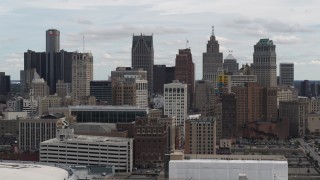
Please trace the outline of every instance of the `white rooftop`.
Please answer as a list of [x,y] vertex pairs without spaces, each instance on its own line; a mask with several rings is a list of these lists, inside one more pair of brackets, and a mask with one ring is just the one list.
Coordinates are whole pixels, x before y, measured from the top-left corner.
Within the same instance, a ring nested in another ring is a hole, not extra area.
[[10,163],[0,162],[0,172],[1,180],[54,180],[61,180],[65,179],[65,180],[69,179],[69,175],[67,171],[61,168],[55,167],[36,164],[28,164],[14,163]]
[[79,135],[74,135],[74,138],[65,139],[64,138],[62,142],[60,139],[55,138],[42,142],[43,143],[51,143],[74,142],[97,142],[101,143],[106,142],[115,142],[113,143],[122,142],[127,142],[131,140],[131,138],[112,137],[101,136],[97,136]]
[[230,54],[224,59],[230,59],[235,60],[236,58],[231,54]]

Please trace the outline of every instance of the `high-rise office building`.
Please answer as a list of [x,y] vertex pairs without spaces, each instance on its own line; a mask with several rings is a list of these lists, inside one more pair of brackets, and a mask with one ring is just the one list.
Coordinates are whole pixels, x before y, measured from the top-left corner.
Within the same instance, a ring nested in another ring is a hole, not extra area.
[[277,67],[276,60],[276,50],[275,52],[276,47],[273,43],[273,41],[268,39],[260,39],[258,43],[254,45],[253,64],[252,63],[254,75],[257,75],[257,80],[258,84],[264,87],[275,87],[277,86],[277,82],[276,65]]
[[215,154],[216,152],[216,121],[215,117],[210,116],[208,117],[195,117],[190,118],[186,121],[185,130],[185,146],[184,150],[185,154]]
[[165,74],[166,72],[166,80],[165,78],[166,84],[174,82],[172,81],[175,80],[175,66],[172,67],[166,67]]
[[222,70],[223,68],[223,54],[219,52],[219,44],[215,37],[213,29],[212,28],[212,33],[206,47],[206,52],[203,53],[203,80],[214,80],[215,76],[215,74],[219,69]]
[[129,67],[118,67],[116,70],[111,72],[112,85],[113,89],[112,91],[113,95],[113,104],[116,105],[126,105],[124,104],[142,107],[148,107],[148,90],[147,71],[146,71],[141,68],[137,68],[137,69]]
[[221,123],[222,129],[222,138],[226,138],[228,139],[236,137],[236,131],[233,131],[236,129],[237,111],[237,106],[236,97],[234,93],[229,93],[231,94],[223,94],[221,98],[222,106],[222,125]]
[[153,69],[154,73],[153,80],[154,80],[153,85],[154,86],[153,89],[154,93],[159,94],[163,94],[163,88],[165,83],[166,85],[166,65],[154,65],[154,71]]
[[294,64],[292,63],[280,63],[280,84],[283,85],[294,86]]
[[9,91],[10,93],[11,84],[10,77],[9,75],[5,75],[5,73],[4,72],[0,72],[0,95],[4,95],[4,96],[8,95]]
[[191,49],[187,48],[188,49],[181,49],[179,50],[179,54],[176,55],[175,68],[175,80],[179,80],[181,82],[188,85],[188,107],[191,107],[193,104],[194,87],[195,79],[195,73],[194,75],[195,68],[192,59]]
[[81,99],[90,95],[90,83],[93,79],[93,57],[91,53],[77,53],[72,56],[72,94],[73,102],[77,105],[80,99]]
[[290,101],[286,102],[280,102],[279,105],[279,119],[285,120],[289,120],[289,135],[292,137],[302,137],[306,134],[307,126],[308,128],[307,121],[307,116],[309,112],[308,109],[308,102],[304,101]]
[[111,105],[112,103],[112,81],[106,81],[102,80],[104,81],[91,81],[90,84],[90,96],[94,96],[98,102],[100,102],[104,104]]
[[311,93],[310,84],[309,80],[305,80],[301,82],[300,89],[300,96],[304,96],[306,97],[310,95]]
[[236,58],[231,54],[229,54],[224,60],[223,65],[223,69],[227,72],[233,74],[231,75],[236,75],[238,73],[239,69],[239,64],[237,62]]
[[187,84],[184,84],[177,81],[172,82],[174,83],[166,84],[164,86],[164,115],[166,115],[169,117],[176,117],[176,126],[181,125],[184,127],[185,120],[187,119]]
[[128,106],[136,106],[136,101],[137,97],[136,92],[136,82],[134,78],[116,78],[112,79],[112,105],[117,106],[127,105]]
[[55,56],[54,58],[55,54],[56,53],[60,51],[60,31],[59,31],[55,29],[50,29],[46,31],[46,61],[47,67],[46,72],[47,70],[46,77],[46,81],[48,81],[48,84],[50,88],[50,92],[52,95],[55,91],[55,87],[54,89],[56,83],[55,80]]
[[195,84],[194,103],[194,108],[202,113],[206,110],[208,106],[209,106],[213,107],[216,102],[218,99],[215,94],[214,85],[212,81],[204,80],[197,80],[196,82],[195,80]]
[[24,93],[28,94],[30,89],[31,83],[33,79],[34,71],[39,74],[40,77],[44,79],[47,83],[50,89],[50,94],[56,93],[56,84],[59,80],[63,80],[65,84],[66,83],[72,83],[72,56],[78,52],[69,52],[62,50],[60,52],[60,32],[54,29],[50,29],[46,31],[46,52],[37,52],[29,50],[24,53],[24,70],[21,75],[24,77],[21,85]]
[[134,68],[142,68],[147,72],[148,88],[149,94],[153,94],[153,75],[154,57],[153,40],[153,36],[147,36],[140,34],[142,35],[135,36],[134,34],[133,38],[131,54],[132,66]]

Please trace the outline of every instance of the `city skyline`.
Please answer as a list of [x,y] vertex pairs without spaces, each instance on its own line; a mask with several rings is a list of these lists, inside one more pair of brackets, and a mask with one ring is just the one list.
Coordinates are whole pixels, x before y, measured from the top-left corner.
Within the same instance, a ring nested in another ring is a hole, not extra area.
[[177,50],[191,47],[195,69],[196,79],[202,79],[202,54],[206,49],[206,44],[211,34],[211,26],[215,25],[215,35],[219,43],[223,58],[227,57],[229,50],[233,50],[233,55],[240,65],[253,62],[253,47],[260,39],[267,38],[273,40],[276,46],[278,76],[280,63],[295,63],[295,80],[302,80],[306,79],[313,80],[319,79],[316,74],[320,64],[320,59],[316,48],[319,43],[317,32],[320,26],[314,17],[317,17],[318,13],[315,7],[319,7],[320,2],[311,0],[307,2],[293,1],[277,1],[259,2],[259,6],[253,6],[255,2],[250,0],[244,2],[222,1],[208,1],[204,0],[199,3],[193,0],[181,1],[152,1],[140,0],[133,3],[127,0],[113,1],[104,1],[98,0],[89,2],[80,0],[42,1],[31,0],[27,2],[7,1],[0,3],[0,22],[5,25],[0,40],[0,70],[11,76],[12,80],[19,80],[19,71],[23,69],[23,53],[30,49],[38,52],[45,51],[45,30],[52,28],[59,29],[61,40],[60,44],[61,48],[67,51],[83,51],[83,34],[85,45],[85,52],[92,52],[94,60],[94,79],[98,80],[107,78],[116,67],[123,66],[131,66],[131,52],[132,34],[138,35],[142,33],[146,35],[153,34],[154,54],[154,64],[164,64],[174,67]]

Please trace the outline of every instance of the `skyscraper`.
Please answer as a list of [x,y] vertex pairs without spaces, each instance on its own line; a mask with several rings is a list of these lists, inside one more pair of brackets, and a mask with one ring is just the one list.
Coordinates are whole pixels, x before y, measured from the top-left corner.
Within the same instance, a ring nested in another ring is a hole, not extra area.
[[148,88],[149,94],[153,94],[153,73],[154,57],[153,40],[153,36],[146,36],[141,34],[140,36],[133,36],[132,48],[131,52],[132,58],[132,67],[135,68],[142,68],[147,72]]
[[176,126],[181,125],[185,126],[184,125],[185,122],[187,118],[187,85],[179,82],[177,81],[172,82],[174,83],[166,84],[164,86],[164,99],[165,97],[164,104],[164,115],[166,115],[169,117],[176,117]]
[[4,72],[0,72],[0,95],[6,95],[4,96],[8,95],[8,94],[10,91],[11,84],[10,80],[10,76],[9,75],[5,75],[5,73]]
[[55,29],[50,29],[46,31],[46,66],[47,64],[46,71],[46,81],[47,81],[50,88],[50,92],[51,94],[55,93],[55,83],[56,85],[55,76],[55,57],[54,59],[55,53],[60,51],[60,31],[59,31]]
[[277,85],[276,63],[276,52],[275,50],[276,46],[274,45],[272,40],[266,39],[260,39],[258,43],[254,45],[253,64],[252,63],[254,75],[257,75],[257,80],[258,84],[264,87],[276,87]]
[[231,74],[234,75],[238,73],[239,69],[239,64],[237,62],[236,58],[231,54],[230,54],[224,59],[223,68],[223,69],[229,73],[233,73]]
[[207,44],[206,50],[207,51],[203,53],[203,80],[214,80],[215,76],[216,78],[215,74],[219,68],[220,69],[222,70],[223,66],[223,54],[219,52],[219,44],[214,34],[214,29],[212,29],[212,34],[210,37],[210,39]]
[[93,57],[91,53],[77,53],[72,56],[72,97],[75,104],[76,105],[78,104],[79,100],[86,97],[90,95],[90,83],[93,79]]
[[280,63],[280,84],[283,85],[294,86],[294,64],[292,63]]
[[179,81],[188,85],[188,107],[190,107],[193,105],[193,101],[194,87],[195,79],[194,68],[195,70],[194,64],[192,60],[192,56],[191,51],[188,47],[187,49],[181,49],[179,50],[179,54],[176,55],[175,70],[175,79]]

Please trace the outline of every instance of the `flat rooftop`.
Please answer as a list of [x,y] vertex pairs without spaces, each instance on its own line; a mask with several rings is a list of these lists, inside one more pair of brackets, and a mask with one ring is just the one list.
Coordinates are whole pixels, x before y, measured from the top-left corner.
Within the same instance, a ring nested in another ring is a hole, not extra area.
[[1,180],[21,180],[19,179],[28,180],[64,180],[62,179],[68,180],[69,178],[69,172],[64,169],[58,167],[42,165],[38,164],[32,164],[14,163],[0,162],[0,172]]
[[122,142],[127,142],[133,139],[131,138],[127,138],[115,137],[97,136],[78,135],[77,135],[73,135],[75,136],[72,138],[67,138],[62,141],[56,138],[51,139],[43,142],[44,143],[59,143],[76,142],[96,142],[100,143],[107,142],[115,142],[113,143]]
[[83,111],[88,110],[96,110],[100,111],[109,110],[147,110],[150,108],[144,108],[136,106],[93,106],[85,105],[83,106],[69,106],[68,108],[71,110],[75,110],[75,111],[79,110]]

